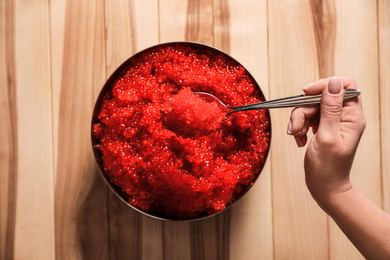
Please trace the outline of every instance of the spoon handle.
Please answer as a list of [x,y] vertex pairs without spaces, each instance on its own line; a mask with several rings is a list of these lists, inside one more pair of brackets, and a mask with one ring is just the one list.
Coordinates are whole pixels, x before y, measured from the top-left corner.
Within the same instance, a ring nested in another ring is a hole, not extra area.
[[[321,94],[315,95],[306,95],[302,94],[304,95],[299,95],[288,97],[271,100],[242,106],[235,107],[233,108],[234,112],[250,110],[262,109],[281,108],[292,107],[307,106],[311,106],[320,104],[321,100]],[[349,100],[360,95],[361,91],[358,89],[345,89],[344,100],[345,101]]]

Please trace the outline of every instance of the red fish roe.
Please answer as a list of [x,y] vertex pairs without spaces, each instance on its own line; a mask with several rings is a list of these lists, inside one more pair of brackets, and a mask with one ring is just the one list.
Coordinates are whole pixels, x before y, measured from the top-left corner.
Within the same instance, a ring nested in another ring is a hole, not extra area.
[[215,95],[229,106],[234,106],[258,102],[265,99],[254,81],[244,68],[226,55],[214,49],[181,43],[161,45],[147,50],[134,57],[118,71],[118,75],[107,82],[97,106],[96,115],[92,128],[95,151],[99,154],[102,170],[107,178],[130,205],[148,214],[167,219],[192,219],[214,214],[224,209],[243,195],[253,184],[265,162],[270,144],[270,121],[268,111],[264,110],[241,112],[226,116],[226,112],[217,101],[206,100],[193,92],[207,92]]

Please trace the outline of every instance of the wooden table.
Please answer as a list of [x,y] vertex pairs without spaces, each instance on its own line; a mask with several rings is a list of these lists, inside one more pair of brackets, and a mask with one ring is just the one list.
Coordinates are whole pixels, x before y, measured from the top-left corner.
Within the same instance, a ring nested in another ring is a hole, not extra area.
[[0,0],[0,7],[0,171],[0,203],[1,207],[0,244],[1,259],[229,259],[363,259],[357,251],[313,200],[305,187],[303,167],[304,148],[297,148],[292,137],[285,134],[291,109],[271,110],[273,133],[271,153],[259,180],[250,192],[230,210],[209,219],[193,222],[164,222],[146,217],[123,205],[107,188],[97,172],[90,145],[90,122],[93,105],[102,85],[117,66],[134,53],[152,45],[169,41],[196,41],[212,45],[227,52],[239,60],[253,74],[268,98],[276,98],[300,93],[304,85],[320,78],[336,75],[354,76],[363,94],[364,109],[368,124],[356,157],[352,177],[355,186],[385,210],[390,211],[390,2],[386,0],[276,1],[256,0],[90,0],[42,1]]

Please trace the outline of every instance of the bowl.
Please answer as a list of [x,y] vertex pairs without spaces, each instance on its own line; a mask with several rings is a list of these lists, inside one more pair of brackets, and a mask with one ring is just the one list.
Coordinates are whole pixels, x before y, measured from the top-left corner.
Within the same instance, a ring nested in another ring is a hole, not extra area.
[[229,106],[235,106],[264,101],[264,95],[252,75],[236,60],[229,55],[213,47],[204,44],[192,42],[170,42],[153,46],[135,54],[117,68],[104,85],[96,101],[92,117],[91,132],[92,148],[100,174],[112,191],[127,205],[145,215],[162,220],[185,221],[202,219],[223,212],[234,204],[247,193],[257,180],[267,159],[271,138],[271,122],[268,110],[250,111],[235,113],[226,117],[218,102],[203,99],[194,92],[207,92],[216,96]]

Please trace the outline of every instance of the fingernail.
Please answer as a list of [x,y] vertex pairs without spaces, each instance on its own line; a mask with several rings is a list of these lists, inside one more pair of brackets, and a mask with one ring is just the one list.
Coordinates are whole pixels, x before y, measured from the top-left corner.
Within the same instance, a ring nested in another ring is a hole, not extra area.
[[328,85],[328,92],[332,94],[339,94],[342,88],[341,80],[339,78],[333,77],[334,78],[330,78]]
[[287,132],[288,135],[291,135],[292,127],[292,122],[290,121],[288,125]]

